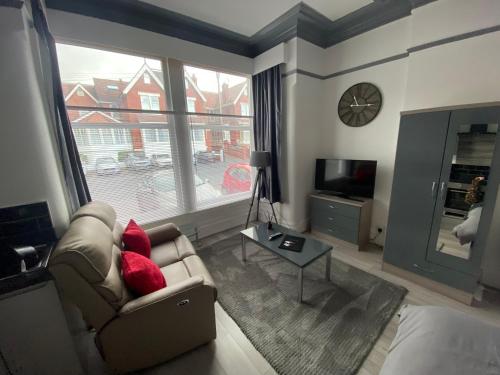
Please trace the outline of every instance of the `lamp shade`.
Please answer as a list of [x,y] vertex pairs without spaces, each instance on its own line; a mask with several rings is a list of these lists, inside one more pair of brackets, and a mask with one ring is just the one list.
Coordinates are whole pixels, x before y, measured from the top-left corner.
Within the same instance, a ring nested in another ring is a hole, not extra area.
[[265,168],[271,165],[271,156],[270,152],[266,151],[252,151],[250,158],[250,164],[252,167],[261,168]]

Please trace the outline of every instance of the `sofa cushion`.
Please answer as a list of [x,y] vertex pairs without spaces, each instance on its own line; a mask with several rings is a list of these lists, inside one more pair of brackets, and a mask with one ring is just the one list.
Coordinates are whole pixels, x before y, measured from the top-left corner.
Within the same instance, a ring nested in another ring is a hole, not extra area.
[[124,231],[122,236],[122,240],[124,244],[124,249],[128,251],[132,251],[142,255],[149,259],[151,254],[151,244],[149,238],[144,230],[132,219],[131,219],[128,224]]
[[113,239],[114,243],[120,250],[123,249],[122,237],[124,230],[123,226],[118,222],[116,222],[113,229],[112,233],[113,235]]
[[150,239],[152,246],[158,245],[163,243],[172,241],[176,238],[181,235],[181,233],[177,225],[172,223],[169,223],[161,225],[145,230],[147,234]]
[[166,287],[166,281],[162,273],[157,265],[149,259],[137,253],[128,251],[122,251],[122,270],[125,283],[130,290],[140,296],[146,295]]
[[190,276],[183,262],[181,261],[166,266],[161,268],[161,271],[166,280],[168,280],[169,285],[174,285],[189,278]]
[[114,244],[112,232],[105,223],[95,217],[89,215],[73,220],[68,230],[60,240],[51,256],[49,266],[64,265],[68,266],[84,279],[115,309],[120,309],[131,297],[124,284],[121,274],[121,264],[120,249]]
[[67,231],[59,241],[51,257],[50,261],[53,265],[63,263],[69,265],[79,272],[86,279],[92,283],[102,282],[107,276],[111,266],[112,260],[113,237],[111,231],[107,225],[97,218],[90,216],[84,216],[74,220]]
[[401,311],[400,324],[395,338],[391,345],[380,375],[393,375],[397,374],[414,375],[432,375],[436,374],[445,375],[500,374],[500,328],[489,325],[475,318],[463,313],[449,308],[434,306],[405,306]]
[[204,280],[203,284],[212,287],[214,292],[214,301],[217,297],[217,293],[214,282],[211,276],[200,257],[196,255],[192,255],[186,257],[182,260],[160,268],[165,278],[171,286],[175,284],[195,276],[201,276]]
[[159,267],[163,267],[173,263],[181,260],[188,256],[196,255],[194,248],[188,238],[184,235],[180,235],[173,241],[163,243],[152,247],[151,254],[151,258]]
[[183,258],[183,262],[190,276],[202,276],[204,279],[204,284],[213,287],[214,291],[214,296],[216,299],[216,291],[215,284],[209,272],[200,257],[196,255]]
[[116,220],[116,214],[113,208],[109,205],[103,202],[93,201],[83,206],[76,211],[72,218],[72,222],[82,217],[89,216],[96,218],[103,222],[111,230],[113,230]]

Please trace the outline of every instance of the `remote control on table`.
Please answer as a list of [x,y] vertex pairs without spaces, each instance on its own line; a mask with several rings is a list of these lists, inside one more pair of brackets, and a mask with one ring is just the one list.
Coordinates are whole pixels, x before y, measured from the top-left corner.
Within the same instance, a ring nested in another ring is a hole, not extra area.
[[284,234],[280,232],[276,232],[278,233],[271,234],[268,238],[269,241],[271,241],[283,235]]

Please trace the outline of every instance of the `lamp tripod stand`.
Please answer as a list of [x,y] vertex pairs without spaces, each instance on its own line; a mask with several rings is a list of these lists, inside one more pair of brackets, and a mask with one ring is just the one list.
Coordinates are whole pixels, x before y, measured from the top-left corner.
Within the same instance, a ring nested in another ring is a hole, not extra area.
[[[257,174],[253,189],[250,205],[246,221],[245,228],[248,228],[248,226],[253,206],[255,198],[256,191],[258,187],[257,202],[257,214],[256,221],[259,217],[259,209],[261,197],[261,190],[260,182],[263,181],[264,187],[266,192],[270,192],[267,181],[266,174],[266,169],[263,167],[258,167]],[[273,203],[269,200],[275,222],[278,223],[275,211],[273,205]]]

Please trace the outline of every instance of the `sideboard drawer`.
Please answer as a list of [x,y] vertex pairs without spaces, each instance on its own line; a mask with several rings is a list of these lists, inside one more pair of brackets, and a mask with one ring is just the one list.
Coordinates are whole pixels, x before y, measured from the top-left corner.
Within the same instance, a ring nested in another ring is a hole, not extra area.
[[312,198],[312,212],[321,212],[325,215],[331,217],[342,216],[351,218],[355,220],[359,220],[360,214],[360,208],[352,205],[335,202],[322,199]]
[[349,245],[345,243],[347,242],[354,245],[357,250],[365,249],[370,239],[370,221],[371,215],[372,199],[359,198],[355,199],[350,199],[319,194],[312,194],[310,202],[310,226],[311,230],[319,235],[325,235],[333,241],[336,239],[341,240],[342,245]]
[[335,211],[329,210],[331,211],[319,209],[311,212],[311,226],[321,226],[327,228],[334,226],[338,226],[348,230],[357,231],[359,223],[357,219],[346,216],[342,216]]
[[358,244],[358,240],[359,238],[358,234],[358,230],[356,227],[354,230],[345,228],[338,226],[333,225],[327,226],[323,226],[319,225],[317,226],[312,226],[312,229],[329,235],[354,244]]

